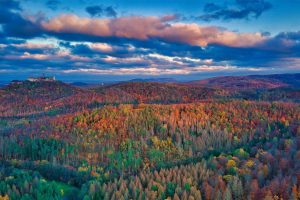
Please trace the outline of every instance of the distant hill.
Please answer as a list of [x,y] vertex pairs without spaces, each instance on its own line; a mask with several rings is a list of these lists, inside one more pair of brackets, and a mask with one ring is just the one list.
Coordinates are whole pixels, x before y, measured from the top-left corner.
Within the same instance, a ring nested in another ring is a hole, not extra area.
[[188,84],[206,86],[220,88],[224,89],[239,90],[265,89],[269,89],[283,87],[300,87],[300,74],[276,74],[274,75],[261,75],[239,76],[230,76],[210,78],[208,79],[188,82]]
[[192,102],[210,99],[220,99],[229,98],[278,101],[282,100],[299,101],[300,97],[299,84],[299,78],[300,74],[284,74],[280,75],[271,75],[235,76],[219,77],[196,81],[186,82],[184,83],[180,82],[151,82],[154,80],[148,79],[140,79],[140,82],[136,79],[129,81],[102,87],[97,87],[93,90],[104,98],[106,102],[124,102],[165,103],[181,103]]
[[289,85],[287,86],[293,87],[300,88],[300,73],[296,73],[294,74],[282,74],[264,75],[252,75],[248,77],[250,77],[260,79],[260,78],[264,78],[266,79],[279,81],[283,83]]
[[222,95],[226,95],[225,91],[215,88],[202,87],[197,85],[195,86],[183,84],[175,83],[169,83],[147,82],[124,82],[126,83],[121,83],[104,87],[99,87],[94,89],[100,96],[104,96],[107,101],[124,102],[132,102],[155,103],[185,103],[214,98],[214,97]]
[[262,75],[238,76],[232,76],[218,77],[195,81],[187,82],[187,84],[193,86],[198,85],[204,87],[209,87],[222,89],[230,93],[230,98],[245,99],[255,100],[274,101],[289,101],[300,102],[300,73],[296,74],[284,74]]
[[132,79],[128,81],[124,81],[127,82],[151,82],[166,83],[173,83],[177,82],[177,80],[173,78],[149,78],[147,79]]
[[74,82],[70,83],[71,85],[80,87],[84,87],[89,86],[89,84],[82,82]]

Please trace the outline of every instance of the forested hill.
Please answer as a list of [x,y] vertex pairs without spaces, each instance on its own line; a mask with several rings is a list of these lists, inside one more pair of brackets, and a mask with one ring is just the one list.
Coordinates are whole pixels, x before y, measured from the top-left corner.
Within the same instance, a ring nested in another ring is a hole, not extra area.
[[59,81],[39,81],[35,82],[27,81],[15,81],[0,90],[0,116],[16,116],[42,113],[45,112],[55,112],[61,109],[76,110],[80,107],[85,106],[86,101],[92,101],[97,95],[88,90],[81,89]]
[[300,87],[300,73],[296,74],[283,74],[265,75],[261,75],[239,76],[228,76],[220,77],[205,79],[206,80],[192,81],[188,83],[192,85],[197,85],[208,86],[226,89],[239,90],[263,89],[270,89],[283,87],[298,88]]
[[132,102],[155,103],[184,103],[212,99],[244,99],[274,101],[300,101],[300,74],[283,74],[281,75],[269,75],[237,76],[233,76],[212,78],[203,80],[186,82],[174,82],[173,78],[170,82],[165,83],[148,81],[138,82],[126,82],[105,86],[96,87],[93,90],[97,93],[105,98],[109,102]]
[[210,99],[218,97],[227,95],[227,91],[220,89],[216,88],[206,87],[195,85],[189,85],[177,83],[168,83],[146,82],[124,82],[126,83],[121,83],[103,87],[98,87],[93,90],[102,96],[106,96],[107,101],[114,102],[126,102],[149,103],[187,103]]
[[[132,81],[94,87],[79,87],[58,81],[39,81],[35,82],[27,81],[15,81],[8,85],[0,89],[0,116],[20,116],[39,113],[74,112],[87,108],[92,108],[101,106],[105,104],[126,103],[155,103],[159,104],[180,103],[189,103],[207,100],[238,99],[260,100],[271,101],[289,101],[298,102],[300,98],[299,79],[300,74],[286,74],[283,75],[249,76],[231,77],[222,77],[190,82],[175,82],[171,79],[172,82],[150,82],[153,80],[138,82]],[[157,79],[165,81],[170,79]]]

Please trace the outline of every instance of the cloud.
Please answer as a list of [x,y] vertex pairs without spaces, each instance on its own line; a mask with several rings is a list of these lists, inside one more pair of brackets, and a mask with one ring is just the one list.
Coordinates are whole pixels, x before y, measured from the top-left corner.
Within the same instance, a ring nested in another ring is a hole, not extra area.
[[[81,17],[70,14],[62,15],[47,19],[41,15],[28,16],[22,13],[20,5],[16,2],[1,13],[6,17],[0,19],[3,27],[0,33],[0,70],[6,70],[17,69],[21,71],[26,69],[41,70],[51,70],[58,73],[75,74],[83,73],[87,74],[126,75],[178,75],[182,74],[189,75],[201,73],[219,73],[228,71],[232,72],[270,70],[299,69],[300,45],[300,32],[284,32],[274,36],[266,33],[241,33],[214,26],[204,26],[194,23],[179,23],[179,15],[153,16],[132,16],[112,18],[97,18]],[[208,13],[220,9],[218,4],[206,8]],[[51,40],[46,41],[50,36]]]
[[13,70],[4,69],[0,69],[0,73],[6,73],[13,72]]
[[167,22],[165,17],[160,18],[158,17],[147,17],[135,16],[123,17],[112,19],[100,19],[82,18],[72,14],[68,14],[64,15],[61,15],[50,20],[42,22],[42,27],[49,32],[61,34],[77,34],[98,37],[111,37],[132,39],[141,40],[149,40],[155,38],[168,42],[182,43],[197,46],[206,46],[209,44],[218,44],[236,47],[243,47],[254,46],[258,43],[262,42],[267,38],[260,33],[238,33],[211,26],[201,26],[197,24],[171,23],[173,24]]
[[10,22],[3,25],[2,28],[5,35],[10,37],[27,38],[32,38],[40,36],[44,33],[43,32],[40,26],[34,22],[31,21],[23,18],[22,16],[18,15],[13,15],[15,16],[11,16],[11,18]]
[[185,75],[204,72],[210,72],[226,70],[233,70],[238,68],[235,66],[212,66],[202,65],[204,66],[191,67],[179,68],[181,69],[175,68],[167,69],[155,67],[144,67],[122,68],[111,68],[107,69],[89,68],[81,68],[75,69],[63,70],[63,73],[82,73],[92,74],[113,75],[149,75],[153,76],[164,75],[180,75],[185,74]]
[[[204,48],[187,46],[183,44],[163,44],[164,49],[159,46],[150,48],[142,51],[140,46],[128,45],[115,46],[108,43],[72,42],[56,42],[61,47],[54,46],[52,51],[46,49],[52,46],[46,44],[36,45],[30,42],[26,43],[6,45],[0,48],[0,61],[1,65],[0,69],[37,70],[47,70],[52,73],[63,73],[71,75],[77,74],[96,75],[141,75],[148,76],[171,75],[188,75],[208,73],[214,74],[224,72],[230,72],[234,73],[241,72],[254,72],[278,69],[292,69],[297,70],[297,64],[299,64],[299,58],[295,57],[289,58],[290,54],[268,50],[251,48],[232,47],[216,45],[210,45]],[[120,47],[134,52],[123,57],[118,53]],[[77,52],[79,47],[84,47],[88,49],[84,52]]]
[[17,44],[13,44],[12,46],[23,49],[50,49],[55,47],[51,44],[45,44],[33,43],[27,42],[25,43]]
[[90,17],[101,16],[103,14],[103,10],[102,6],[90,6],[86,7],[86,12],[87,12],[92,16]]
[[91,17],[99,17],[103,16],[112,17],[117,17],[117,11],[111,6],[96,5],[94,6],[89,6],[85,8],[87,9],[85,9],[87,13],[89,13]]
[[[27,60],[46,61],[54,62],[57,61],[73,61],[90,62],[91,60],[90,58],[82,56],[74,55],[73,55],[68,51],[61,50],[57,51],[48,52],[38,53],[32,53],[28,51],[24,51],[23,54],[19,54],[5,55],[1,57],[0,58],[2,59],[19,61],[20,60]],[[33,47],[36,48],[38,47]]]
[[264,42],[258,45],[257,48],[275,53],[278,53],[282,55],[291,56],[300,56],[300,31],[295,31],[297,32],[282,32],[270,38]]
[[14,0],[1,0],[0,3],[0,24],[6,24],[12,21],[13,20],[14,12],[16,11],[20,11],[21,9],[19,2]]
[[181,65],[182,66],[186,66],[190,64],[196,65],[201,64],[212,64],[213,60],[214,59],[205,59],[193,58],[181,56],[182,57],[176,56],[169,56],[156,53],[151,53],[147,55],[148,57],[153,58],[158,61],[165,61],[171,64]]
[[177,14],[172,14],[170,15],[166,15],[162,17],[161,16],[161,21],[164,22],[174,21],[180,19],[181,17],[181,15]]
[[107,44],[108,43],[92,43],[91,45],[90,43],[90,48],[96,51],[105,52],[111,52],[113,51],[113,47],[112,46]]
[[59,5],[62,3],[58,0],[49,0],[46,2],[46,6],[50,9],[53,10],[57,10]]
[[12,43],[10,43],[0,44],[0,55],[7,56],[7,55],[14,56],[19,56],[24,54],[24,52],[27,52],[31,54],[51,54],[55,53],[58,49],[58,48],[55,44],[50,42],[46,40],[26,40],[28,41],[20,40],[16,41],[12,40],[13,41],[7,40]]
[[297,32],[282,32],[277,35],[277,38],[285,39],[289,40],[300,41],[300,31],[295,31]]
[[2,34],[0,30],[0,36],[5,37],[9,36],[10,37],[26,38],[30,38],[38,36],[41,34],[41,30],[39,25],[38,22],[41,18],[37,15],[38,16],[34,16],[34,21],[32,17],[28,16],[26,20],[22,15],[18,12],[22,10],[18,1],[10,0],[0,0],[0,26],[2,23]]
[[268,10],[272,7],[272,4],[264,0],[236,0],[235,6],[223,6],[213,3],[209,3],[205,5],[203,11],[206,13],[196,18],[206,21],[219,20],[243,19],[257,18],[262,15],[262,13]]
[[1,0],[0,3],[1,7],[3,6],[5,8],[11,10],[11,9],[16,10],[21,10],[21,8],[19,2],[15,0]]
[[104,10],[106,14],[106,16],[111,17],[117,17],[117,13],[115,9],[111,6],[109,6],[104,9]]

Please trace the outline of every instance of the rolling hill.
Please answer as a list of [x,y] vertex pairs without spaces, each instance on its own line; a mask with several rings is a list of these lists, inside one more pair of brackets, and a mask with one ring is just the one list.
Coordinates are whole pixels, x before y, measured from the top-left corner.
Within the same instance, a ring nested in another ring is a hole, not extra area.
[[185,103],[211,99],[237,98],[238,99],[267,100],[278,101],[282,100],[299,101],[300,97],[299,82],[300,78],[300,74],[284,74],[282,75],[269,75],[237,76],[232,76],[212,78],[208,79],[188,82],[165,82],[167,83],[146,81],[140,82],[123,82],[116,84],[106,86],[102,86],[94,88],[94,91],[104,98],[106,102],[119,102],[160,103]]
[[270,89],[282,87],[300,87],[300,74],[276,74],[274,75],[261,75],[239,76],[228,76],[212,78],[201,80],[188,82],[188,84],[194,85],[198,85],[214,87],[225,89],[237,90],[241,90],[264,89]]
[[300,96],[299,84],[300,74],[282,74],[284,75],[240,76],[220,77],[188,82],[173,82],[173,79],[165,79],[154,82],[156,79],[151,79],[139,82],[131,81],[108,85],[100,85],[93,87],[80,87],[64,83],[60,81],[40,81],[36,82],[24,81],[15,81],[0,89],[0,116],[19,116],[42,113],[65,112],[73,112],[87,108],[91,108],[100,106],[104,104],[127,103],[160,103],[164,104],[175,103],[189,103],[215,99],[241,99],[273,101],[294,101],[299,102]]
[[185,103],[198,101],[202,100],[211,99],[221,95],[225,96],[227,92],[220,89],[214,88],[204,87],[196,85],[189,85],[177,83],[169,83],[147,82],[124,82],[126,83],[121,83],[104,87],[99,87],[94,90],[101,96],[105,96],[108,101],[126,102],[147,103]]

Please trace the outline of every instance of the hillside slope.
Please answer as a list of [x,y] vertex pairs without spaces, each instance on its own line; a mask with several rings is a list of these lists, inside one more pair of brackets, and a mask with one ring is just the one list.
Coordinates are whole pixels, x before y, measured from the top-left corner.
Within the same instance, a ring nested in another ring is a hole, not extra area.
[[190,85],[175,83],[168,83],[146,82],[128,82],[124,83],[121,83],[104,87],[99,87],[94,90],[100,95],[106,97],[107,101],[124,102],[149,103],[183,103],[192,102],[214,98],[218,96],[226,96],[227,92],[223,90],[215,88],[204,87],[196,85]]
[[35,82],[25,81],[19,82],[13,82],[0,90],[0,116],[18,116],[34,114],[45,112],[52,112],[57,111],[60,109],[76,110],[80,106],[89,102],[93,99],[98,98],[95,94],[90,91],[81,89],[59,81],[46,82],[46,81]]
[[261,75],[239,76],[228,76],[211,78],[203,80],[200,80],[188,82],[188,84],[194,85],[198,85],[214,87],[225,89],[238,90],[264,89],[270,89],[282,87],[300,87],[300,74],[275,74],[273,75]]

